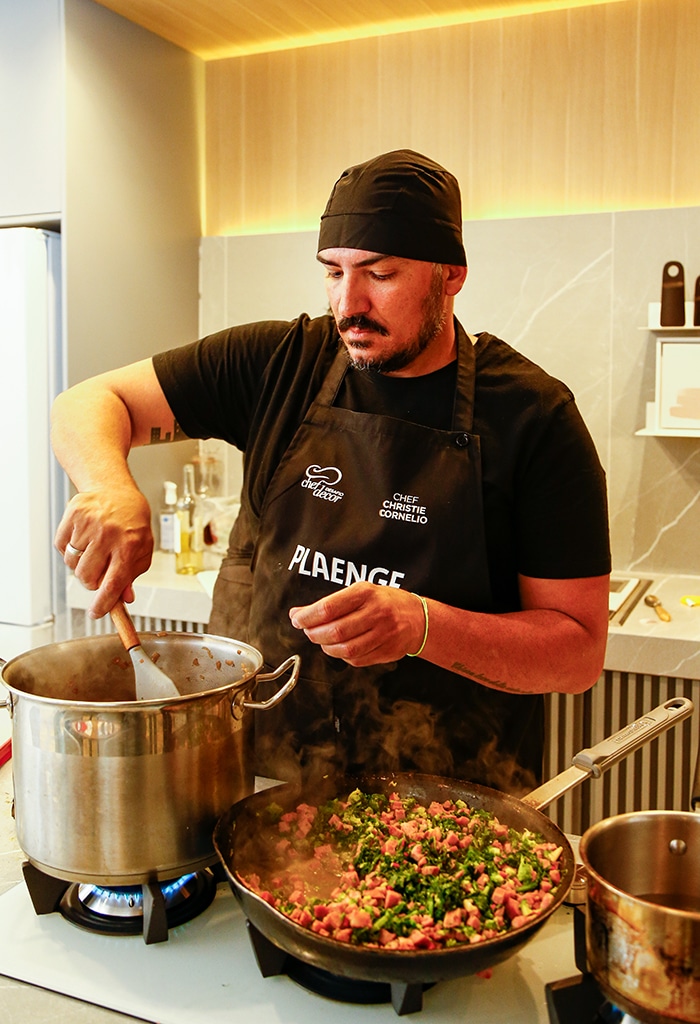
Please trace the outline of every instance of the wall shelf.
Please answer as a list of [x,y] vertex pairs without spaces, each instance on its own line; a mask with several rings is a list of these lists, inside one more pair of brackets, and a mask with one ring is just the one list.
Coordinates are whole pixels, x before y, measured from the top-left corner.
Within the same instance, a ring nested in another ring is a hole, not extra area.
[[661,326],[660,321],[661,302],[648,303],[648,323],[646,327],[642,327],[638,329],[658,335],[666,335],[695,336],[700,337],[700,325],[693,325],[694,313],[694,302],[685,302],[685,326]]
[[[696,430],[692,430],[687,428],[678,430],[658,428],[654,426],[650,427],[646,427],[635,431],[635,436],[651,437],[700,438],[700,429]],[[647,403],[648,408],[651,407],[653,417],[656,418],[656,403]]]
[[655,402],[647,402],[645,427],[635,432],[637,436],[676,437],[700,438],[700,325],[693,325],[694,303],[685,302],[685,312],[686,326],[660,326],[661,303],[648,303],[648,326],[642,329],[656,337],[656,367]]

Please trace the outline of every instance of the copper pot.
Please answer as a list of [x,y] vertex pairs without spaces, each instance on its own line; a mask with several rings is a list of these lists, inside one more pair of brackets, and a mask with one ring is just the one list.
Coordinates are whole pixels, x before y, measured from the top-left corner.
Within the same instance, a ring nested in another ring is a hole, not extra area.
[[580,854],[588,874],[586,945],[589,967],[606,998],[645,1024],[665,1024],[669,1022],[700,1023],[700,816],[689,812],[651,811],[625,814],[603,820],[587,830],[580,842]]

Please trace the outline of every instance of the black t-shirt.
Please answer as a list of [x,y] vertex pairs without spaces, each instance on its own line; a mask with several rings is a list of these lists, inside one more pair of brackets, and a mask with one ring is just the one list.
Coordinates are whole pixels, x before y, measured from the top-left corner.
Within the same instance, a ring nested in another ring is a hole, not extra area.
[[[519,609],[517,575],[561,579],[602,575],[610,571],[610,564],[605,477],[592,441],[568,388],[504,342],[488,334],[480,334],[475,347],[476,372],[473,434],[480,435],[484,518],[494,607],[499,612]],[[235,327],[154,357],[154,368],[180,426],[189,437],[220,437],[244,452],[244,500],[255,517],[260,509],[268,481],[315,396],[341,342],[331,316],[311,320],[304,315],[294,322],[265,322]],[[371,371],[349,369],[336,400],[343,407],[407,419],[433,427],[450,429],[457,371],[454,363],[434,373],[415,378],[388,377]]]

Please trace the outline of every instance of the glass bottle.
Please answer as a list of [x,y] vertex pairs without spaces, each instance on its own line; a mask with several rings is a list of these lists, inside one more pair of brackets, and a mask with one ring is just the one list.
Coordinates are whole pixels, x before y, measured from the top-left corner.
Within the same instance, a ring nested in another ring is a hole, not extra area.
[[183,492],[177,503],[177,515],[180,530],[176,530],[176,573],[194,575],[203,569],[203,536],[202,521],[198,498],[195,491],[194,468],[193,463],[187,463],[183,470]]
[[174,552],[176,545],[175,540],[176,528],[180,529],[177,514],[177,485],[172,481],[164,481],[164,499],[159,514],[160,550],[166,552]]

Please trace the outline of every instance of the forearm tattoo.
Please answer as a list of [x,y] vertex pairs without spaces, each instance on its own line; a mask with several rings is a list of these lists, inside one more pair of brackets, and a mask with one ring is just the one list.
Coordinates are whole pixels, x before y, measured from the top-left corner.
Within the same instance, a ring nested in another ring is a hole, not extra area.
[[149,443],[152,445],[156,444],[167,443],[181,440],[187,437],[180,427],[177,421],[173,421],[173,432],[167,431],[163,434],[160,426],[154,426],[151,428],[150,439]]
[[451,666],[451,670],[476,682],[482,683],[503,691],[516,693],[525,692],[504,681],[491,678],[483,674],[473,672],[468,669],[467,666],[460,662],[453,662]]

